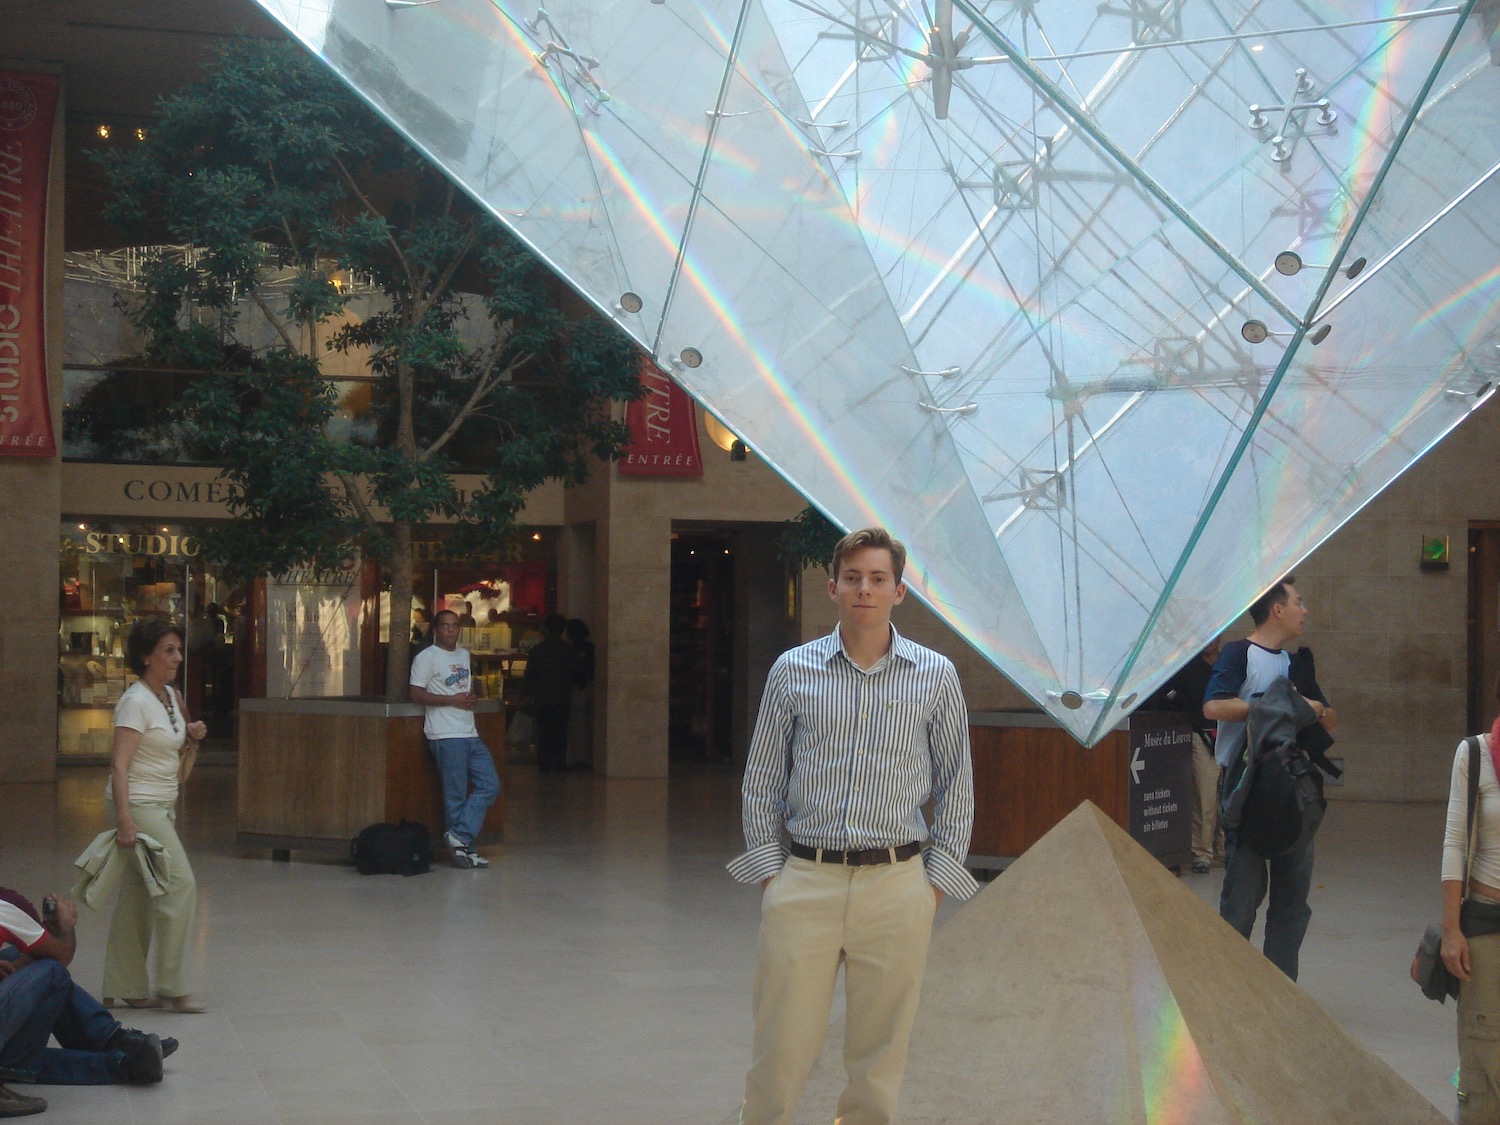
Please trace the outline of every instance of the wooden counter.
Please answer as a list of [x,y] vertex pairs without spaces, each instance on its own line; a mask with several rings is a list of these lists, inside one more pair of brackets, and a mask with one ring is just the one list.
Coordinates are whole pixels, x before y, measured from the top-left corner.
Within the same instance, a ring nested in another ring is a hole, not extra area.
[[[439,849],[444,822],[440,780],[422,734],[423,709],[418,705],[355,700],[283,700],[245,699],[240,702],[238,741],[238,798],[237,843],[243,847],[268,847],[278,852],[307,848],[347,851],[350,841],[364,826],[383,821],[397,823],[403,818],[425,824]],[[498,701],[480,701],[474,713],[478,732],[499,764],[504,755],[504,713]],[[491,844],[503,839],[503,793],[489,811],[477,844]]]
[[[1092,748],[1084,747],[1041,712],[971,712],[970,725],[976,804],[968,865],[985,870],[1001,869],[1021,854],[1087,798],[1126,831],[1132,831],[1132,755],[1145,731],[1189,731],[1182,716],[1137,714],[1110,732]],[[1190,735],[1183,736],[1182,748],[1152,748],[1152,754],[1172,754],[1174,781],[1188,801],[1191,797]],[[1175,847],[1157,854],[1170,865],[1183,860],[1185,852]]]

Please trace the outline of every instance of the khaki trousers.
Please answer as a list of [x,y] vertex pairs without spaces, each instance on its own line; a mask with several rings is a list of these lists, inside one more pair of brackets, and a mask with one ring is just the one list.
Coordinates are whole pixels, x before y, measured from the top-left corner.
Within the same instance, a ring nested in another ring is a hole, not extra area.
[[[184,969],[184,955],[195,914],[196,883],[189,861],[175,828],[175,807],[131,802],[130,813],[139,831],[161,842],[169,857],[170,880],[165,894],[151,898],[138,869],[130,863],[121,878],[121,892],[110,927],[105,955],[103,996],[113,998],[145,999],[152,995],[147,968],[148,951],[155,938],[157,966],[156,994],[171,997],[188,995]],[[105,802],[112,823],[115,816],[114,802]]]
[[1457,1122],[1461,1125],[1500,1125],[1500,933],[1469,938],[1472,966],[1471,979],[1461,985],[1458,1001],[1458,1039],[1460,1067]]
[[847,1010],[843,1052],[847,1083],[836,1105],[839,1125],[887,1125],[894,1117],[937,903],[920,858],[866,868],[824,864],[792,857],[764,892],[754,986],[754,1048],[741,1117],[741,1125],[786,1125],[792,1121],[800,1095],[825,1039],[839,965],[844,964]]
[[1195,732],[1192,737],[1192,761],[1196,798],[1193,810],[1191,848],[1194,860],[1207,863],[1222,862],[1224,858],[1224,842],[1219,820],[1219,794],[1220,768],[1214,757],[1213,751],[1203,737]]

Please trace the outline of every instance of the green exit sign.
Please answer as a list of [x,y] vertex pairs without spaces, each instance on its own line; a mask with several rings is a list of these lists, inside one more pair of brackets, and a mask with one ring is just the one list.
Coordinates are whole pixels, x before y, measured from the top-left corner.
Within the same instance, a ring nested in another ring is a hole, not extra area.
[[1420,566],[1421,570],[1447,570],[1449,566],[1449,536],[1423,536],[1421,543]]

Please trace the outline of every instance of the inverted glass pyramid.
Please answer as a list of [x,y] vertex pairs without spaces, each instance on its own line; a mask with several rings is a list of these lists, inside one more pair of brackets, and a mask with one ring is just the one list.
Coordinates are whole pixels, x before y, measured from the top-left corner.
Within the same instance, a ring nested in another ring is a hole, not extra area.
[[665,366],[794,485],[841,525],[886,524],[913,549],[908,581],[928,603],[1075,736],[1092,743],[1199,646],[1487,398],[1500,372],[1500,0],[1439,5],[1369,0],[926,0],[528,0],[258,0],[263,6]]

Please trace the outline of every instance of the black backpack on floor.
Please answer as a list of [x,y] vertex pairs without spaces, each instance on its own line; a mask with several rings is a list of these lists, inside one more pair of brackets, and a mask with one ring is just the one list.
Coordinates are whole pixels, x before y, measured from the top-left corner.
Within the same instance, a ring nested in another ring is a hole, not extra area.
[[402,819],[399,825],[379,822],[366,827],[351,842],[351,857],[360,875],[397,874],[409,876],[431,871],[432,854],[429,829],[423,824]]

